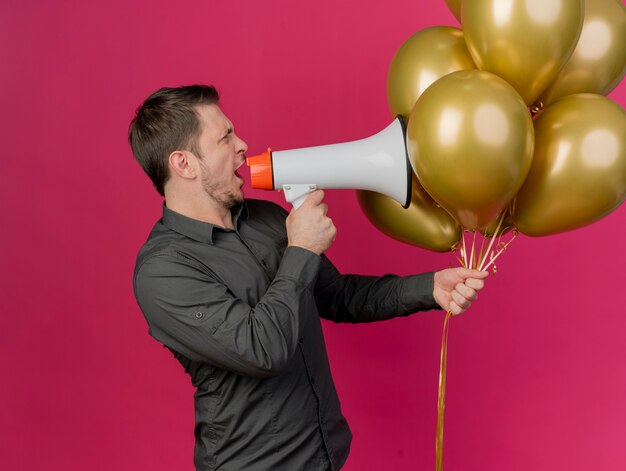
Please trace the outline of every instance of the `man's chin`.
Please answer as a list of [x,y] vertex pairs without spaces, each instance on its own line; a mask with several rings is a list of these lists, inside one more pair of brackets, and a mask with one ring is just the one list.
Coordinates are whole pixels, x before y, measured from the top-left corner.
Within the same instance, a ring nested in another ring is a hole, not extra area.
[[243,203],[244,201],[244,195],[243,191],[239,191],[238,193],[234,193],[228,194],[226,198],[223,200],[223,204],[226,208],[230,209]]
[[205,184],[203,189],[208,198],[218,205],[226,209],[229,209],[240,204],[244,201],[244,195],[242,187],[233,187],[229,190],[224,191],[219,191],[216,185]]
[[244,202],[245,197],[244,193],[242,189],[238,189],[240,190],[234,195],[238,205]]

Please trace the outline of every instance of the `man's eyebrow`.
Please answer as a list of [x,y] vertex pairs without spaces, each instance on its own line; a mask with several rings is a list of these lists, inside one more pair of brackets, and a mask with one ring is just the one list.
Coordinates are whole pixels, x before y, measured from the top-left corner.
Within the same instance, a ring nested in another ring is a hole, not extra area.
[[217,141],[220,142],[228,137],[233,131],[233,127],[228,127],[226,133]]

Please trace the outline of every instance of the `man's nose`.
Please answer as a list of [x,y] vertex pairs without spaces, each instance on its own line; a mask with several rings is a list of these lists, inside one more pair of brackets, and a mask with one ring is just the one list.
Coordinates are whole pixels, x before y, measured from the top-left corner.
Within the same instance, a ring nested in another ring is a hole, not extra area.
[[248,149],[247,143],[237,136],[236,135],[237,142],[237,146],[236,148],[238,153],[245,153]]

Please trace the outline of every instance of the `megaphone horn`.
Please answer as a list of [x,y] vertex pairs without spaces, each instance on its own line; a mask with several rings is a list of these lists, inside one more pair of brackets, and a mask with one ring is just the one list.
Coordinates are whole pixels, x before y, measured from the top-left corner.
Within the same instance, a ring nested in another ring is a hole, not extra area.
[[261,154],[247,158],[247,164],[250,168],[252,189],[285,190],[286,201],[297,207],[302,203],[308,193],[316,189],[357,189],[373,191],[384,194],[396,200],[406,209],[410,204],[412,173],[406,146],[406,125],[399,115],[389,126],[371,137],[350,142],[281,151],[268,150]]

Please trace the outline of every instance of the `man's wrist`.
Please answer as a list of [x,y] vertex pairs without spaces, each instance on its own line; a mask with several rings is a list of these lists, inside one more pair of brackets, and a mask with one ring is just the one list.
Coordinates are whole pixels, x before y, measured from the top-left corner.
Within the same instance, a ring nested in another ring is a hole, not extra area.
[[402,303],[408,310],[417,311],[436,309],[440,310],[442,309],[435,299],[434,293],[435,287],[434,277],[436,272],[427,272],[421,274],[413,275],[406,277],[402,292]]
[[305,248],[293,245],[289,245],[285,250],[276,276],[282,276],[297,280],[299,284],[309,285],[316,279],[319,267],[321,261],[321,257],[313,252]]

